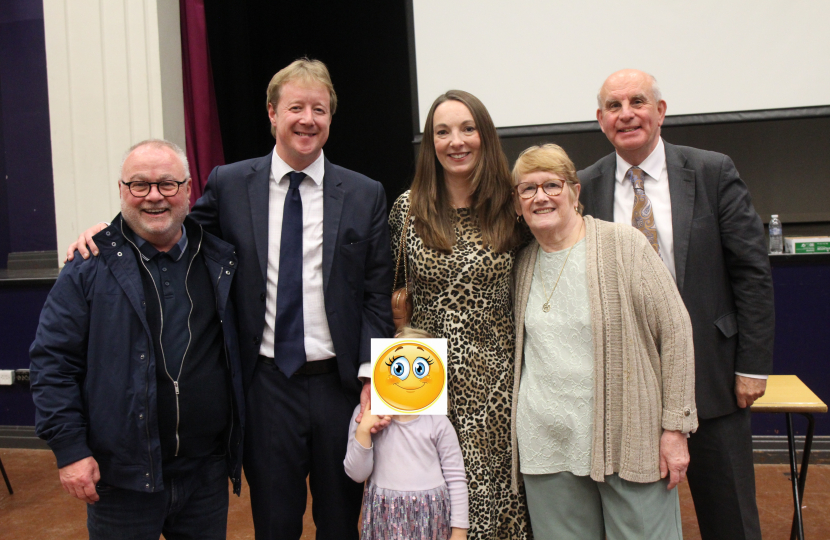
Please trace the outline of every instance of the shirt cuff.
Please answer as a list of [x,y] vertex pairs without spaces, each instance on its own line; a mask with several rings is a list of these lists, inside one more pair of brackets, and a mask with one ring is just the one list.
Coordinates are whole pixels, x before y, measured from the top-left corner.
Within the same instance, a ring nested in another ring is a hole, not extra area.
[[371,380],[371,366],[370,362],[365,362],[360,364],[358,374],[358,378],[363,382],[368,381],[366,380]]
[[735,372],[735,375],[756,379],[762,379],[766,380],[770,376],[766,375],[750,374]]

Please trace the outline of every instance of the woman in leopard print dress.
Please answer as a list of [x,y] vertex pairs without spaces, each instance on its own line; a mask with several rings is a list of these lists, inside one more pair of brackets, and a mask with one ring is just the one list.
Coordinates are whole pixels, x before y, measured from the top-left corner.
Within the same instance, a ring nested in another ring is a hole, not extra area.
[[[414,297],[412,326],[449,340],[448,379],[449,417],[457,432],[464,458],[469,490],[470,524],[468,539],[524,539],[532,537],[523,493],[517,495],[511,488],[512,451],[510,442],[511,394],[513,383],[514,331],[509,284],[514,258],[523,233],[516,225],[509,170],[493,123],[482,102],[467,92],[452,90],[436,99],[428,113],[412,188],[397,199],[389,215],[393,251],[395,255],[405,228],[407,271]],[[403,286],[403,268],[397,286]]]

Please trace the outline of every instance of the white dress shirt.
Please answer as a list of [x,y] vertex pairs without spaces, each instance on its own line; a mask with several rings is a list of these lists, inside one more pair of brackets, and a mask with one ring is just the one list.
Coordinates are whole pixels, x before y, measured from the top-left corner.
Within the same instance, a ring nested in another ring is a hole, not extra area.
[[[644,190],[651,203],[656,227],[661,258],[676,281],[676,273],[673,240],[673,230],[670,193],[664,142],[661,138],[653,151],[638,167],[644,171]],[[623,159],[620,155],[616,153],[616,163],[614,205],[614,222],[631,224],[635,197],[632,184],[625,177],[627,172],[632,166]],[[766,379],[766,375],[745,374],[736,372],[737,375],[753,378]]]
[[[324,360],[336,356],[325,312],[322,265],[323,245],[324,157],[322,151],[317,160],[301,172],[306,174],[299,187],[303,210],[303,313],[305,350],[308,361]],[[294,170],[279,157],[275,148],[273,152],[269,182],[269,229],[265,323],[260,350],[262,356],[274,358],[274,327],[277,310],[277,294],[282,224],[285,199],[289,185],[288,173]]]
[[[644,190],[651,203],[658,239],[661,257],[675,280],[676,276],[673,245],[673,231],[671,207],[671,202],[664,144],[661,138],[655,149],[638,167],[644,171]],[[632,216],[635,199],[633,187],[630,181],[626,179],[626,174],[632,166],[617,154],[616,159],[617,164],[615,176],[616,181],[614,199],[614,222],[632,225]]]

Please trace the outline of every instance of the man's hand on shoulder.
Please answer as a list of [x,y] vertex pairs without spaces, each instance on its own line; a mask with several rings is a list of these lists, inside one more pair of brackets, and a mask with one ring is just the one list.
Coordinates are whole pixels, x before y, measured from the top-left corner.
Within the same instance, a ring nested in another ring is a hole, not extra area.
[[744,408],[751,406],[754,402],[765,394],[767,380],[736,375],[735,380],[735,393],[739,407]]
[[90,456],[59,469],[59,474],[61,483],[64,490],[71,495],[89,504],[94,504],[99,498],[95,486],[100,479],[100,474],[99,467],[96,460]]
[[88,259],[90,255],[90,250],[93,255],[97,256],[99,252],[95,243],[92,239],[93,236],[108,226],[106,223],[101,222],[91,227],[81,234],[75,242],[70,245],[67,251],[65,263],[74,260],[74,253],[77,249],[84,259]]

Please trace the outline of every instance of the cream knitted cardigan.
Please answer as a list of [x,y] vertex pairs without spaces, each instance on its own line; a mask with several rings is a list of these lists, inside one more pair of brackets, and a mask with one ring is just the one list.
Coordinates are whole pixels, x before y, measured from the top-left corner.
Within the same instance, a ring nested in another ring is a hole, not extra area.
[[[694,353],[690,319],[670,273],[643,234],[629,225],[609,223],[586,216],[586,267],[591,310],[595,371],[591,478],[600,482],[608,475],[616,473],[625,480],[646,483],[660,480],[659,445],[663,430],[695,431],[698,425],[694,394]],[[519,480],[516,417],[523,356],[524,320],[539,244],[535,240],[519,253],[514,268],[514,301],[516,338],[514,387],[512,400],[511,427],[513,488],[517,489]]]

